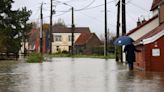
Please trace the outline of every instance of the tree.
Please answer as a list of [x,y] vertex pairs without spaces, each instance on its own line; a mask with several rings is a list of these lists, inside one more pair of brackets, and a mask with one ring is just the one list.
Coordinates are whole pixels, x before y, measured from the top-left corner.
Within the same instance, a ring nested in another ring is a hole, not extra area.
[[[112,43],[115,38],[115,37],[114,33],[108,31],[107,33],[107,37],[108,43],[109,45],[113,45],[113,43]],[[104,34],[100,34],[100,39],[103,44],[105,40]]]
[[[115,50],[113,43],[113,42],[116,38],[115,34],[111,32],[108,31],[107,34],[108,48],[108,52],[110,53],[114,53],[114,48]],[[104,49],[104,45],[105,39],[103,34],[101,34],[100,37],[100,39],[103,44],[103,46],[101,46],[101,49]]]
[[0,43],[0,52],[5,52],[6,48],[4,44],[7,44],[5,43],[6,41],[6,37],[8,36],[4,35],[1,31],[0,34],[0,38],[1,36]]
[[31,27],[31,23],[27,23],[27,21],[28,21],[31,14],[31,11],[29,11],[25,8],[27,7],[21,8],[23,9],[13,10],[11,9],[12,5],[13,2],[14,4],[13,0],[1,0],[0,3],[0,33],[5,36],[3,37],[5,38],[2,38],[7,40],[2,40],[4,46],[0,46],[6,48],[6,52],[9,53],[18,53],[21,47],[21,42],[23,37],[23,35],[25,39],[25,35],[23,34],[27,33],[27,32]]
[[55,27],[68,27],[64,24],[66,23],[61,19],[58,19],[58,21],[52,26]]

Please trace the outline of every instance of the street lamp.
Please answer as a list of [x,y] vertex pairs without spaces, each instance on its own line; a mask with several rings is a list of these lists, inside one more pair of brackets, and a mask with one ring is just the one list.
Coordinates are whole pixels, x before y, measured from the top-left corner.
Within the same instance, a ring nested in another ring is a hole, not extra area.
[[72,26],[71,30],[72,28],[71,34],[72,32],[72,36],[71,39],[72,37],[71,42],[71,53],[73,57],[74,53],[74,33],[75,29],[74,20],[74,7],[66,3],[65,3],[58,1],[59,2],[67,6],[71,7],[72,15],[72,24],[71,28]]
[[74,8],[73,7],[71,8],[72,12],[72,50],[71,54],[74,55],[74,33],[75,29],[74,20]]
[[40,8],[40,19],[41,23],[40,26],[40,53],[43,54],[43,4],[47,4],[42,2]]
[[40,32],[40,53],[43,54],[43,47],[42,49],[43,45],[43,10],[42,12],[43,7],[43,3],[41,3],[40,12],[41,25]]
[[104,13],[105,17],[105,37],[104,50],[104,56],[107,56],[108,48],[107,50],[108,46],[107,35],[107,0],[105,0],[105,8],[104,6],[105,10],[104,8],[105,12],[105,15]]

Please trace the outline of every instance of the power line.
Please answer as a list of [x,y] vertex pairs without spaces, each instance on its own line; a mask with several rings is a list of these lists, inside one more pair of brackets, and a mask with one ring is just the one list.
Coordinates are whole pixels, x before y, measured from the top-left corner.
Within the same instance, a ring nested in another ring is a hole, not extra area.
[[127,4],[131,2],[133,0],[129,0],[125,3]]
[[64,15],[70,11],[71,10],[67,11],[66,11],[61,14],[55,15],[54,14],[55,17]]
[[145,9],[138,5],[131,2],[127,3],[130,4],[146,12],[150,12],[149,11]]
[[[103,6],[105,4],[99,4],[101,5],[97,5],[89,8],[86,7],[80,10],[75,10],[78,11],[82,11],[95,8]],[[70,11],[70,9],[68,10],[63,11],[65,10],[62,11],[55,11],[58,12],[63,12],[63,13],[56,15],[53,16],[55,17],[64,15]],[[96,18],[83,13],[79,13],[82,14],[91,18],[95,20],[95,19],[100,22],[101,21]],[[115,0],[107,2],[107,4],[115,2],[113,1]],[[42,18],[46,19],[44,18],[49,18],[51,16],[46,16]],[[94,3],[92,2],[96,0],[94,0],[89,4]],[[35,18],[38,19],[40,18]],[[112,25],[111,23],[110,25]]]
[[75,11],[79,11],[84,10],[90,6],[96,1],[94,0],[91,2],[91,3],[84,7],[80,9],[75,10]]
[[[89,7],[85,9],[82,10],[87,10],[100,7],[105,5],[103,4],[99,4],[101,5],[92,6],[94,7]],[[112,1],[107,2],[107,4],[112,3],[116,0],[114,0]],[[82,11],[81,9],[80,11]]]
[[91,16],[83,13],[81,11],[80,14],[84,15],[91,18],[96,21],[102,22],[104,21],[100,20],[96,17]]
[[[97,5],[92,7],[88,7],[90,6],[96,1],[94,0],[91,2],[91,3],[84,7],[80,9],[76,9],[75,11],[80,11],[92,9],[97,8],[105,5],[103,4]],[[116,0],[113,0],[108,2],[106,3],[108,4],[112,3]],[[67,12],[68,10],[64,11],[56,11],[59,12]]]

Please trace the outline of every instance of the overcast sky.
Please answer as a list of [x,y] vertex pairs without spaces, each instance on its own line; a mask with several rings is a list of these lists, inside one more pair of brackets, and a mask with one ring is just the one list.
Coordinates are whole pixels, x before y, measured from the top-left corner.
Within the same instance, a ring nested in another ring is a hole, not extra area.
[[[104,0],[58,0],[59,1],[65,3],[74,7],[76,11],[75,12],[75,26],[78,27],[88,27],[90,28],[92,32],[94,32],[99,36],[101,35],[99,34],[104,34]],[[138,17],[149,19],[151,16],[151,12],[149,11],[151,7],[152,3],[153,0],[126,0],[127,12],[127,31],[128,31],[136,27],[136,22],[138,19]],[[43,5],[43,9],[44,23],[49,23],[49,19],[50,13],[49,14],[50,8],[50,0],[14,0],[15,2],[13,5],[13,9],[17,9],[25,6],[28,8],[26,9],[32,10],[32,14],[30,18],[30,21],[39,23],[40,19],[40,6],[42,2],[47,3]],[[66,11],[70,10],[70,7],[56,2],[57,0],[53,0],[54,2],[54,9],[56,12],[57,13],[53,15],[53,22],[58,21],[56,20],[60,19],[64,20],[65,24],[69,26],[71,26],[71,11],[67,12]],[[115,34],[116,26],[116,19],[117,9],[115,5],[117,0],[107,0],[108,4],[108,27],[110,32],[114,32]]]

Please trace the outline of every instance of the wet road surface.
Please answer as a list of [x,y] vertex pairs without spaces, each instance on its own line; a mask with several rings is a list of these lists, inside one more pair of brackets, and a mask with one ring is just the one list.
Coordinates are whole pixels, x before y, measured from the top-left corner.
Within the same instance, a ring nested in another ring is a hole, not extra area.
[[114,59],[107,59],[109,60],[102,59],[80,58],[53,58],[53,59],[46,62],[40,63],[25,63],[17,61],[0,61],[0,92],[164,92],[164,73],[146,72],[134,70],[135,71],[128,71],[127,66],[120,63],[116,63]]

